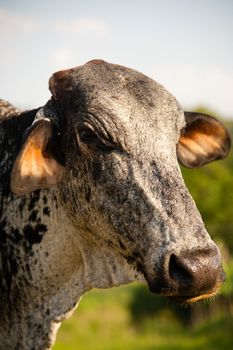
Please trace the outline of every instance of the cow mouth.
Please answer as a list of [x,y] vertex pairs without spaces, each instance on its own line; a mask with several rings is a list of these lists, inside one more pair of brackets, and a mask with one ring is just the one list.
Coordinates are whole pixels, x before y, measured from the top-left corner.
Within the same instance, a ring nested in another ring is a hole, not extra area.
[[212,298],[218,294],[219,288],[220,287],[222,283],[220,282],[210,291],[208,291],[201,294],[191,295],[173,295],[165,292],[161,292],[160,295],[163,296],[167,297],[170,300],[175,302],[179,304],[189,305],[200,301]]
[[[203,300],[212,298],[218,294],[220,283],[213,291],[204,293],[199,295],[187,296],[165,296],[169,299],[176,302],[176,303],[189,305]],[[161,295],[163,295],[162,293]]]
[[173,285],[157,284],[148,282],[148,285],[151,292],[165,297],[172,301],[173,301],[179,304],[189,305],[199,301],[209,299],[215,297],[218,292],[220,287],[225,280],[225,273],[221,273],[217,281],[211,286],[210,285],[206,288],[197,290],[194,286],[187,286],[183,285],[177,286],[178,285]]

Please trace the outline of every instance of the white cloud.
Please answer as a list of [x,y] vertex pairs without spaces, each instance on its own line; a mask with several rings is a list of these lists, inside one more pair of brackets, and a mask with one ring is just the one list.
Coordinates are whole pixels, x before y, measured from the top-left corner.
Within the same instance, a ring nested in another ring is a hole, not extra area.
[[48,20],[39,18],[35,16],[24,15],[17,13],[15,13],[1,7],[0,8],[0,39],[7,39],[11,37],[22,35],[32,35],[37,32],[55,32],[67,34],[72,35],[72,34],[84,36],[88,35],[97,36],[106,36],[110,32],[110,28],[104,21],[94,18],[79,18],[71,20],[60,20],[54,19]]
[[51,58],[51,63],[54,67],[55,70],[64,69],[65,67],[69,67],[73,66],[73,61],[75,61],[76,57],[73,51],[69,48],[63,47],[64,48],[60,48],[55,52],[54,52]]
[[32,16],[28,16],[11,12],[5,9],[0,7],[0,38],[3,39],[7,39],[12,36],[22,34],[30,35],[37,31],[38,31],[38,21]]
[[107,25],[102,21],[92,18],[82,18],[84,19],[70,20],[71,21],[64,20],[60,20],[54,21],[53,25],[55,29],[59,31],[72,33],[75,34],[82,34],[101,35],[106,35],[109,33],[109,29]]

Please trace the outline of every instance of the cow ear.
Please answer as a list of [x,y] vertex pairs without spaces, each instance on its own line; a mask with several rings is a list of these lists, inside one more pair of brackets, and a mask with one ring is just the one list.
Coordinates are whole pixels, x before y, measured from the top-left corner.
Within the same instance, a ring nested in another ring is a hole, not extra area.
[[46,118],[36,121],[28,131],[27,136],[17,157],[14,163],[11,175],[10,186],[13,192],[19,195],[23,195],[38,189],[48,188],[60,182],[64,172],[64,167],[62,164],[61,157],[57,148],[57,136],[54,132],[53,127],[50,120]]
[[186,127],[182,131],[177,147],[177,156],[180,163],[186,167],[191,168],[199,167],[205,164],[215,160],[221,159],[227,156],[231,146],[231,139],[229,134],[225,127],[216,119],[208,115],[191,112],[185,112]]

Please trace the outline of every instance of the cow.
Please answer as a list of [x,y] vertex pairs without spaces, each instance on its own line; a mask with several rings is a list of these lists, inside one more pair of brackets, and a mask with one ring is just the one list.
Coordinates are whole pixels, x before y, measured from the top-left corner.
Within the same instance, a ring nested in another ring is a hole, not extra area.
[[181,303],[191,303],[214,295],[224,280],[219,249],[211,239],[205,228],[201,217],[183,181],[179,163],[192,169],[228,155],[231,143],[230,137],[224,126],[213,117],[198,113],[184,112],[174,97],[155,81],[132,69],[98,60],[93,60],[81,66],[54,73],[49,81],[51,99],[41,108],[22,112],[2,100],[0,104],[0,290],[0,349],[50,349],[54,343],[58,327],[63,320],[70,316],[84,293],[93,288],[107,288],[136,281],[146,281],[152,293],[158,293]]

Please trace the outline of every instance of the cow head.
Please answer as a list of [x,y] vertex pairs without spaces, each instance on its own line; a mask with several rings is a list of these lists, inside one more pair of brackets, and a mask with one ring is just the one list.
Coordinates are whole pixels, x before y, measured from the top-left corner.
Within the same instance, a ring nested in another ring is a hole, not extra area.
[[175,298],[182,301],[191,302],[214,294],[224,279],[219,251],[205,229],[199,213],[183,181],[178,162],[188,167],[198,167],[211,161],[225,157],[230,149],[230,137],[223,125],[212,117],[195,113],[184,113],[174,97],[159,84],[138,72],[124,67],[96,60],[79,67],[55,73],[51,78],[49,85],[53,98],[38,112],[32,126],[27,132],[23,146],[14,164],[11,179],[11,187],[14,192],[22,195],[38,189],[56,186],[64,211],[78,234],[87,241],[109,246],[109,250],[121,256],[133,268],[144,275],[151,291]]

